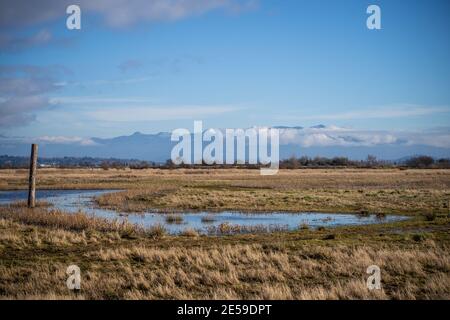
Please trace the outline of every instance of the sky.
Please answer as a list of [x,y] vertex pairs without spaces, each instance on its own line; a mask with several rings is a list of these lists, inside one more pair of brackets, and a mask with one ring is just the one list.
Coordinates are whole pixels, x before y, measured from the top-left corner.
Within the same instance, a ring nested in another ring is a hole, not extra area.
[[[450,132],[450,18],[450,2],[446,0],[388,0],[341,0],[155,0],[151,1],[99,0],[80,0],[76,2],[81,7],[81,30],[68,30],[66,26],[66,8],[72,0],[0,0],[0,136],[31,136],[112,137],[137,132],[154,133],[182,127],[193,128],[193,120],[202,120],[205,127],[244,128],[255,126],[311,126],[319,124],[364,130],[376,130],[418,132]],[[367,7],[376,3],[381,9],[381,30],[370,30],[366,27]]]

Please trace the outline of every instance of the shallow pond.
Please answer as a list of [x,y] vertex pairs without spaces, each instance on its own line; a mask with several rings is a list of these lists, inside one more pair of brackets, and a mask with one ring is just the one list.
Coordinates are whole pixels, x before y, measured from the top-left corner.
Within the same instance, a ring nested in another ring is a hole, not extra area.
[[[121,213],[115,211],[96,208],[92,198],[103,194],[118,191],[116,190],[37,190],[37,199],[52,203],[55,208],[70,212],[82,211],[95,216],[110,219],[126,220],[146,227],[161,223],[169,233],[176,234],[188,229],[194,229],[202,233],[217,233],[219,229],[223,230],[223,225],[227,223],[231,226],[235,226],[241,232],[269,231],[280,230],[294,230],[305,224],[311,228],[362,225],[391,222],[407,219],[407,217],[390,215],[380,218],[374,215],[365,216],[354,214],[341,214],[308,212],[296,213],[285,213],[281,212],[261,213],[223,212],[216,213],[204,212],[188,212],[174,215],[176,221],[168,222],[168,215],[156,213],[141,213],[137,214]],[[26,190],[19,191],[0,191],[0,205],[5,205],[28,198]]]

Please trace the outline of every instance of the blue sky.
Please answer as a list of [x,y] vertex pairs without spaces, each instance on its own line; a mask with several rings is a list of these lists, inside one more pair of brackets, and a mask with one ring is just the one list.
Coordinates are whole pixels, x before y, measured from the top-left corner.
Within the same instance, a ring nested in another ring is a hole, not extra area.
[[[11,9],[9,16],[0,14],[0,113],[0,134],[10,136],[87,136],[108,137],[130,134],[136,131],[148,133],[171,130],[178,127],[192,127],[194,120],[203,120],[207,127],[247,127],[257,125],[313,126],[319,123],[368,130],[429,130],[450,127],[450,69],[449,18],[450,1],[440,1],[359,1],[237,0],[188,1],[182,6],[159,10],[162,0],[137,2],[124,8],[122,1],[79,2],[82,12],[82,30],[67,30],[65,8],[60,2],[45,0],[39,4],[28,4],[28,11],[21,6],[22,1],[2,1],[1,6]],[[382,30],[366,29],[366,8],[371,4],[380,5],[382,15]],[[15,90],[14,85],[28,86],[28,90]]]

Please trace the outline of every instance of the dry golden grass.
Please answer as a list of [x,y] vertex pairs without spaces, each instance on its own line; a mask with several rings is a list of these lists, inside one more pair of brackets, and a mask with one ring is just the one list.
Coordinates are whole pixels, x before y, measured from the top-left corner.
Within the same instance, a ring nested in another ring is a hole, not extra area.
[[[351,212],[367,211],[377,213],[420,214],[429,212],[444,213],[449,211],[450,191],[450,170],[440,169],[433,170],[419,169],[404,170],[392,169],[316,169],[282,170],[275,176],[260,176],[258,170],[232,169],[184,169],[170,170],[152,169],[144,170],[58,169],[40,169],[38,173],[38,188],[73,188],[77,189],[100,188],[126,189],[126,191],[101,196],[97,200],[99,206],[128,212],[152,210],[167,212],[206,210],[214,211],[229,210],[264,211],[306,211]],[[26,188],[26,170],[0,170],[0,189]]]
[[[84,188],[91,186],[99,188],[124,185],[131,189],[138,189],[144,184],[156,181],[170,185],[181,180],[186,183],[194,181],[205,182],[214,182],[221,183],[225,181],[241,183],[247,181],[246,186],[261,187],[282,187],[279,182],[290,182],[283,185],[289,187],[319,188],[325,185],[334,188],[393,188],[402,187],[414,189],[443,188],[448,188],[450,184],[449,180],[450,170],[442,169],[410,169],[406,170],[392,169],[314,169],[280,170],[277,175],[268,177],[260,176],[259,170],[235,169],[177,169],[173,170],[153,169],[138,170],[124,169],[111,169],[106,171],[101,169],[58,169],[47,168],[38,170],[38,181],[40,185],[52,188],[70,188],[78,186]],[[1,189],[26,188],[28,169],[0,169]]]
[[[38,186],[42,188],[122,188],[126,191],[100,197],[98,205],[126,211],[159,210],[163,212],[174,212],[182,210],[222,210],[226,209],[290,211],[361,211],[411,214],[416,216],[407,221],[378,225],[315,230],[303,228],[295,232],[282,232],[214,237],[205,237],[190,229],[180,236],[168,236],[161,225],[148,230],[97,220],[82,214],[70,215],[44,207],[29,210],[20,206],[0,208],[0,298],[10,299],[236,299],[450,299],[450,220],[448,202],[450,195],[450,170],[368,170],[364,169],[320,170],[282,170],[278,176],[261,177],[258,170],[80,170],[39,169]],[[0,170],[0,189],[26,188],[26,170]],[[82,290],[74,294],[66,288],[66,267],[76,263],[82,270]],[[366,268],[373,263],[381,267],[382,290],[371,291],[366,288]]]
[[108,232],[113,231],[127,233],[140,232],[144,232],[144,230],[135,225],[129,223],[125,221],[112,221],[100,218],[89,216],[82,212],[70,214],[57,209],[47,210],[40,208],[29,209],[19,206],[12,205],[7,207],[0,207],[0,218],[9,219],[18,222],[31,225],[38,225],[53,228],[60,230],[72,230],[76,231],[91,230],[97,230],[103,232]]
[[195,230],[191,228],[187,228],[183,231],[182,231],[180,235],[182,236],[191,237],[198,237],[199,235],[199,233]]
[[[21,201],[17,201],[9,205],[10,207],[23,208],[27,208],[28,206],[27,200],[19,200]],[[36,201],[35,203],[35,207],[39,208],[50,207],[53,205],[49,202],[45,201]]]
[[[145,236],[124,240],[117,232],[75,231],[60,230],[42,226],[27,225],[3,218],[0,223],[0,296],[7,299],[238,299],[450,299],[450,253],[447,241],[437,241],[429,239],[418,242],[406,237],[401,240],[377,241],[374,233],[367,232],[364,236],[351,236],[351,244],[336,240],[322,241],[323,233],[306,231],[298,233],[257,236],[241,236],[210,238],[189,233],[178,237],[167,236],[156,241]],[[75,294],[66,288],[66,267],[76,263],[81,269],[81,291]],[[373,263],[381,267],[382,290],[369,291],[366,285],[366,268]]]
[[183,216],[178,214],[179,215],[171,214],[170,214],[165,217],[165,219],[166,223],[171,224],[182,224],[184,219],[183,220]]

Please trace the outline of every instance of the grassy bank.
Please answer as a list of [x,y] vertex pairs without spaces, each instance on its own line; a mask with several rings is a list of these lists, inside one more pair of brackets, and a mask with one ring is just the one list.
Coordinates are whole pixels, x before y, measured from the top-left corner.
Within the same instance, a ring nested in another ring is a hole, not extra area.
[[[354,228],[311,230],[307,229],[286,233],[210,237],[188,234],[181,236],[171,236],[107,222],[78,214],[69,215],[46,208],[32,210],[17,208],[0,208],[0,294],[2,298],[156,299],[367,299],[421,299],[450,298],[450,278],[449,217],[440,215],[432,221],[419,217],[403,222]],[[66,267],[74,263],[81,268],[82,288],[78,294],[66,289]],[[373,263],[381,267],[382,290],[369,291],[366,286],[366,268]]]

